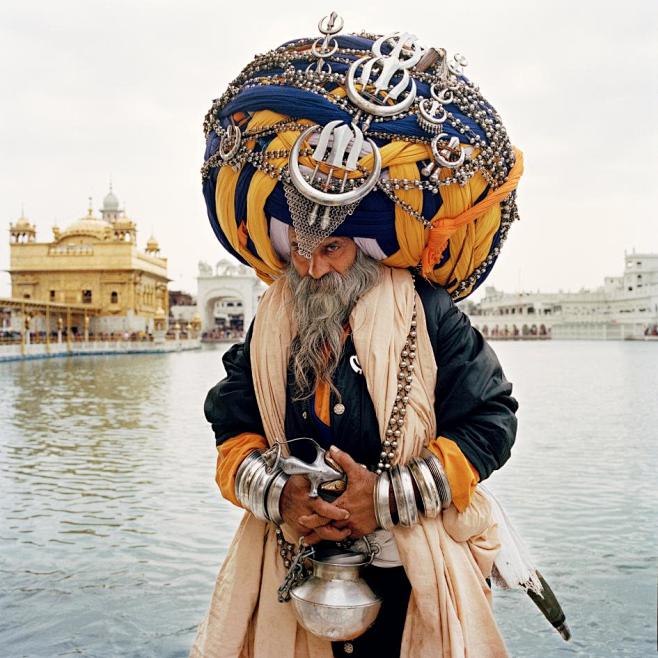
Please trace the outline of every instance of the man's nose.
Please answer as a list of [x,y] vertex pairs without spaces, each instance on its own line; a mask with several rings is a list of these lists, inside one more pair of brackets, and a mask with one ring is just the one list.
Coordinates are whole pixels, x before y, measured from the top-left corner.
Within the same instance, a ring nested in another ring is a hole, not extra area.
[[315,279],[319,279],[320,278],[330,271],[330,267],[326,260],[320,255],[316,254],[312,254],[311,258],[309,263],[308,274]]

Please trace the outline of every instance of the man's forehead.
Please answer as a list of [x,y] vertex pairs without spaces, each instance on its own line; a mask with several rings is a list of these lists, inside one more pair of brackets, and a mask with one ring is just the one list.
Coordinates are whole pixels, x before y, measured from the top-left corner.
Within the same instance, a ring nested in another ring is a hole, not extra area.
[[[332,242],[339,242],[352,241],[352,238],[341,236],[337,236],[331,235],[319,242],[316,248],[319,248],[328,244]],[[293,227],[288,227],[288,237],[291,244],[296,241],[296,233]]]

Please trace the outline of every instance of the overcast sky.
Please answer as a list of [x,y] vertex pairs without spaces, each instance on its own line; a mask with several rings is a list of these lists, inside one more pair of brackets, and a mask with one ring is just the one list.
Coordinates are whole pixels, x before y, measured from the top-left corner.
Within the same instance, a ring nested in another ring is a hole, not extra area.
[[[520,222],[514,226],[488,284],[509,291],[522,289],[564,290],[598,286],[605,275],[622,273],[624,250],[658,252],[658,138],[658,3],[653,0],[593,0],[426,2],[239,2],[201,1],[173,2],[136,0],[31,2],[2,0],[0,8],[0,218],[6,227],[20,215],[22,203],[26,214],[37,226],[39,240],[50,239],[53,223],[63,227],[86,213],[88,195],[98,209],[112,177],[116,194],[138,226],[140,247],[153,231],[169,261],[170,286],[194,291],[198,259],[214,263],[224,255],[208,224],[199,184],[203,150],[202,119],[212,100],[253,56],[292,38],[317,34],[317,21],[335,8],[345,19],[345,32],[364,30],[381,33],[403,30],[417,34],[423,44],[465,54],[470,63],[466,71],[500,112],[514,144],[525,152],[526,172],[519,189]],[[8,269],[8,233],[0,242],[0,270]],[[0,297],[9,295],[9,275],[0,274]]]

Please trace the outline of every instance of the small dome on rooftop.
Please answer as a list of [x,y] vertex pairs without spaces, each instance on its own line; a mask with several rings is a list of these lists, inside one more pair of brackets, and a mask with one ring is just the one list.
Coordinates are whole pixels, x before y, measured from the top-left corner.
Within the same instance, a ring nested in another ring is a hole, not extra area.
[[17,229],[22,227],[25,228],[31,227],[31,223],[29,219],[25,215],[24,208],[21,204],[21,215],[16,221],[14,225]]
[[102,211],[119,211],[119,200],[113,192],[111,182],[108,194],[104,197],[103,202]]

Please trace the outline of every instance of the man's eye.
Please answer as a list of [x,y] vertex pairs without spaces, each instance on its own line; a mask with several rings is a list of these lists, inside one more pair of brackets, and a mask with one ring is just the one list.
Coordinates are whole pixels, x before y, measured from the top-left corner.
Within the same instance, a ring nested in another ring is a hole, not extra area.
[[337,251],[340,247],[338,244],[329,244],[331,245],[327,245],[326,250],[329,253],[333,253]]

